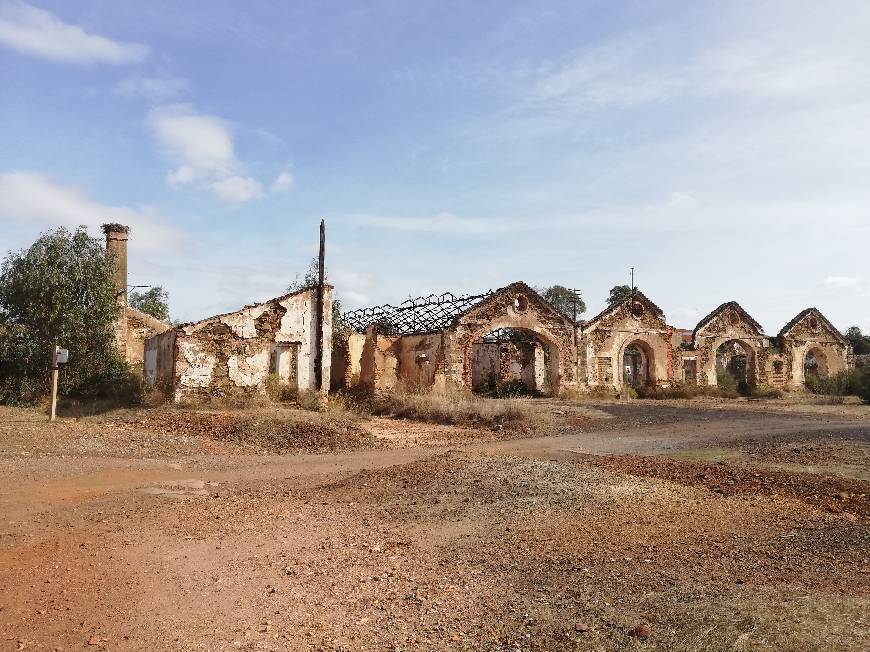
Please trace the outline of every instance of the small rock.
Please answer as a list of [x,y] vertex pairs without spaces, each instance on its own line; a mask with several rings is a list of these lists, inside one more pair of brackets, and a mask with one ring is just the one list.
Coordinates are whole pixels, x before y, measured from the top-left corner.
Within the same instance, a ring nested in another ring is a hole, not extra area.
[[649,637],[651,633],[650,625],[643,623],[637,625],[629,631],[629,635],[643,640]]
[[589,630],[589,626],[585,623],[581,622],[579,622],[575,624],[574,628],[576,632],[586,632]]
[[88,640],[87,644],[90,646],[96,646],[100,645],[100,641],[99,637],[95,636],[93,636]]

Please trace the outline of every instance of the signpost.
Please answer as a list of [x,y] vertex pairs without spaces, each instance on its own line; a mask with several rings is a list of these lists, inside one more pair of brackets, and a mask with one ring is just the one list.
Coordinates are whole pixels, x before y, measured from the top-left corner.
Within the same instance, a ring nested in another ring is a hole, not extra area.
[[51,396],[50,421],[56,421],[56,416],[58,377],[59,365],[67,363],[69,356],[69,351],[60,347],[56,344],[53,351],[51,371]]

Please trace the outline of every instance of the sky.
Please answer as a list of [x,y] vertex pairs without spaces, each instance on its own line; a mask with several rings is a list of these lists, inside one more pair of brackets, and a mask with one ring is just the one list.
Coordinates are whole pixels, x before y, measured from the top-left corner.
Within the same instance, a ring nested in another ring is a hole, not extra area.
[[168,289],[171,317],[187,322],[281,294],[316,254],[319,220],[327,220],[327,275],[347,308],[399,301],[432,292],[478,292],[522,280],[537,287],[558,284],[581,289],[591,316],[603,308],[610,287],[628,282],[632,265],[638,287],[664,310],[670,324],[688,328],[724,301],[736,300],[773,335],[804,307],[818,306],[841,330],[855,323],[870,332],[870,2],[862,1],[572,2],[269,2],[84,0],[34,3],[0,0],[0,255],[28,246],[45,229],[85,225],[95,237],[105,221],[130,224],[129,283]]

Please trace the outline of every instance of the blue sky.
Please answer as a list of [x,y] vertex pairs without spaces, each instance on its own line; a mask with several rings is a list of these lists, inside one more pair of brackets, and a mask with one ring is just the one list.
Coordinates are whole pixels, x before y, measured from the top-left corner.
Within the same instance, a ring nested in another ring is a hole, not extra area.
[[522,279],[534,285],[562,284],[582,288],[591,315],[601,309],[610,286],[628,281],[628,267],[635,265],[638,284],[679,327],[690,327],[721,302],[735,298],[773,334],[800,309],[815,304],[842,328],[854,323],[870,331],[870,2],[478,2],[91,2],[0,3],[0,252],[25,246],[50,226],[87,224],[94,235],[103,221],[131,224],[129,283],[165,286],[174,318],[196,319],[279,294],[315,254],[318,220],[327,219],[329,276],[348,308],[438,291],[479,291]]

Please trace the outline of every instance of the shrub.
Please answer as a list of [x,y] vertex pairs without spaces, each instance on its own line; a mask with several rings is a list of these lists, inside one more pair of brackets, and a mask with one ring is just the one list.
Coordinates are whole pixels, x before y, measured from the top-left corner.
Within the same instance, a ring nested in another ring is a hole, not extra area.
[[542,415],[536,411],[531,403],[518,398],[497,399],[480,397],[463,388],[450,388],[445,393],[427,392],[410,392],[400,388],[396,391],[374,397],[370,404],[370,409],[373,414],[390,416],[449,425],[500,426],[533,426],[542,420]]
[[727,371],[719,371],[717,374],[717,385],[721,392],[722,396],[729,398],[735,398],[740,394],[738,383],[735,377]]
[[275,373],[269,373],[265,380],[265,388],[267,396],[273,401],[284,402],[290,401],[296,398],[297,391],[281,379],[279,375]]
[[781,399],[784,394],[782,390],[777,388],[762,384],[753,388],[750,395],[754,398],[769,399]]
[[805,379],[805,384],[808,390],[814,394],[840,397],[851,395],[859,396],[864,400],[870,402],[870,369],[864,368],[857,368],[849,370],[843,370],[832,376],[822,377],[815,375],[808,375]]
[[303,409],[319,412],[325,410],[325,404],[322,396],[319,392],[308,390],[299,390],[296,394],[295,398],[298,406]]
[[702,385],[697,385],[678,382],[676,382],[667,387],[653,386],[645,386],[638,389],[638,397],[658,400],[669,399],[690,399],[702,396],[717,397],[723,396],[721,388]]
[[497,384],[493,393],[494,398],[538,397],[542,394],[539,391],[533,388],[528,387],[522,380],[516,379]]

